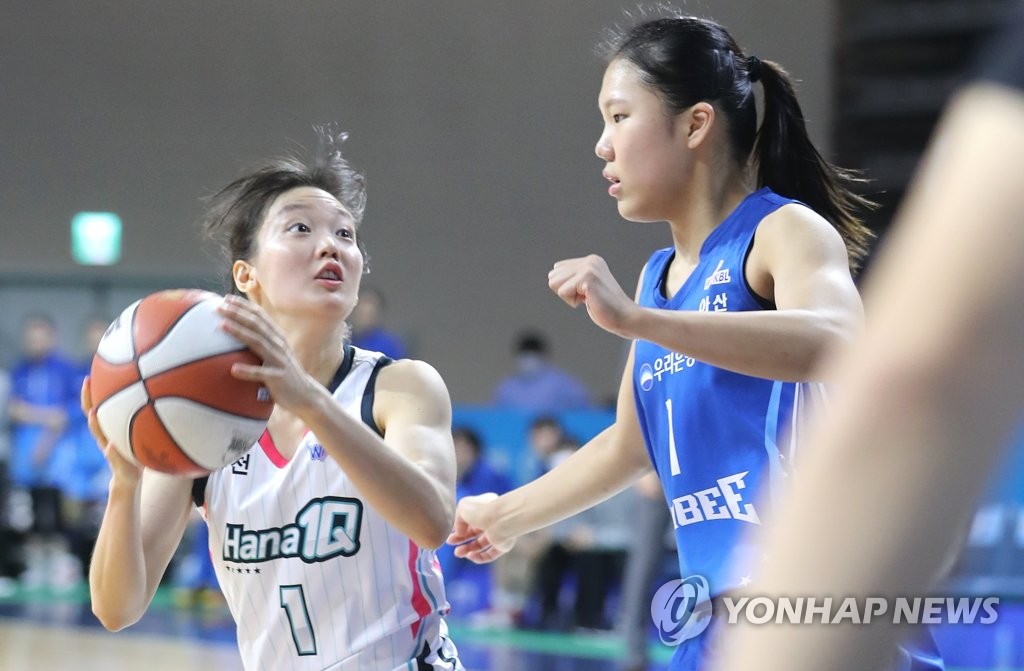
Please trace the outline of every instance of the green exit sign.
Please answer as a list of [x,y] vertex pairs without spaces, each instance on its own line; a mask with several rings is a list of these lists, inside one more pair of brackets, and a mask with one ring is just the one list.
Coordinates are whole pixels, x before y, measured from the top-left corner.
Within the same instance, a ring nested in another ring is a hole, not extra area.
[[119,260],[121,253],[122,222],[118,215],[110,212],[80,212],[73,217],[71,223],[71,249],[74,260],[81,265],[112,265]]

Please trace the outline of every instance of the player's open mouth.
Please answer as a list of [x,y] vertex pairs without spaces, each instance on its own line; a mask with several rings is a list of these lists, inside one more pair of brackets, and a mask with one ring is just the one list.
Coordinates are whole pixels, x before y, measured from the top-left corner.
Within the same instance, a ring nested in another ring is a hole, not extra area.
[[330,286],[335,286],[340,284],[343,280],[343,273],[339,264],[331,262],[325,265],[315,277],[318,283]]

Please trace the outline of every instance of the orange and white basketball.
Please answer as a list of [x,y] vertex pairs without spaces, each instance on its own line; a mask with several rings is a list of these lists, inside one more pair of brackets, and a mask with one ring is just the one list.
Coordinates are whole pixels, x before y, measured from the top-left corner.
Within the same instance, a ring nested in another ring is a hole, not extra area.
[[261,360],[243,344],[220,328],[223,319],[215,310],[223,297],[210,292],[195,290],[173,290],[154,293],[128,306],[108,328],[99,345],[91,367],[91,394],[99,425],[107,437],[129,461],[166,473],[196,477],[234,462],[256,442],[264,430],[273,407],[266,390],[254,382],[238,380],[229,374],[233,363],[259,364]]

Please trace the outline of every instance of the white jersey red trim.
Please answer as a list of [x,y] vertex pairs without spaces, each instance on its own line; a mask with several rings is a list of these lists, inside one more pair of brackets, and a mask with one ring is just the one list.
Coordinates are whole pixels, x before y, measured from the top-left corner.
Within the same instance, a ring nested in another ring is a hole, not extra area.
[[[327,456],[315,435],[307,431],[290,461],[281,455],[267,432],[241,460],[209,475],[204,488],[199,480],[194,492],[210,530],[210,551],[220,584],[237,626],[238,645],[246,670],[283,670],[462,669],[441,616],[448,610],[440,567],[432,550],[421,549],[363,502],[360,493],[335,461]],[[347,347],[344,362],[331,386],[333,398],[347,411],[379,432],[371,417],[376,373],[391,361],[378,353]]]

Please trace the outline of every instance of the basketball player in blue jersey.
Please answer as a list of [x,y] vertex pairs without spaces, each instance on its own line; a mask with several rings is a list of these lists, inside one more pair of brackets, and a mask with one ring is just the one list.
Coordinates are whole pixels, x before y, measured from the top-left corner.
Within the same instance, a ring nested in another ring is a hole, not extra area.
[[89,404],[88,381],[83,387],[83,408],[114,473],[90,572],[92,609],[107,629],[119,630],[137,621],[148,606],[183,533],[193,500],[209,526],[210,550],[220,585],[237,625],[238,643],[245,668],[348,671],[407,669],[462,670],[442,616],[448,605],[435,552],[450,530],[454,512],[455,460],[451,434],[451,405],[445,384],[434,369],[421,361],[395,360],[348,345],[347,319],[356,304],[365,258],[357,236],[366,198],[362,181],[339,153],[342,138],[323,130],[321,158],[313,165],[282,159],[239,179],[214,196],[205,223],[210,233],[226,238],[234,286],[245,298],[230,295],[223,303],[224,326],[263,359],[260,366],[235,365],[235,377],[261,382],[276,404],[266,432],[242,459],[197,481],[165,475],[127,463],[101,433]]
[[[850,339],[859,330],[863,310],[849,270],[863,257],[869,234],[855,213],[868,203],[850,191],[852,176],[825,161],[810,142],[791,82],[780,66],[744,53],[724,29],[711,21],[682,16],[643,22],[613,40],[598,102],[605,126],[595,149],[622,217],[636,222],[668,221],[673,245],[655,252],[641,272],[634,301],[630,300],[598,255],[559,261],[548,276],[551,289],[570,306],[584,305],[597,326],[633,341],[620,389],[615,423],[558,467],[532,483],[500,497],[488,495],[461,500],[450,542],[460,544],[455,553],[477,561],[491,561],[509,549],[517,536],[555,522],[612,496],[654,467],[660,478],[675,528],[682,577],[706,586],[695,592],[713,599],[745,586],[755,590],[760,556],[744,532],[761,524],[771,511],[773,498],[794,474],[801,415],[822,397],[815,370],[823,353]],[[679,643],[670,668],[679,671],[702,668],[720,626],[708,630]],[[891,668],[920,670],[943,668],[929,635],[922,630]],[[757,82],[764,88],[764,119],[758,129],[754,93]],[[686,625],[672,608],[662,630]]]

